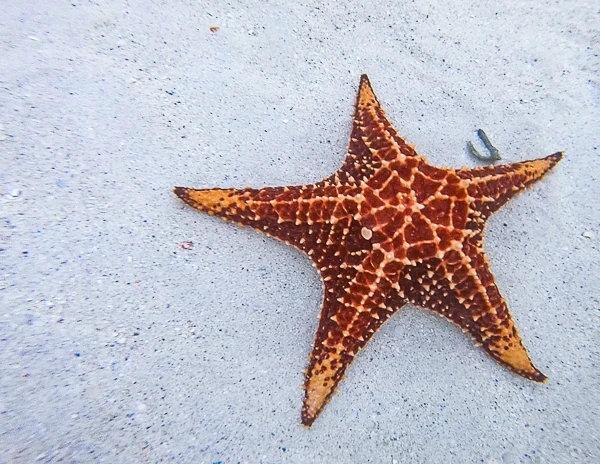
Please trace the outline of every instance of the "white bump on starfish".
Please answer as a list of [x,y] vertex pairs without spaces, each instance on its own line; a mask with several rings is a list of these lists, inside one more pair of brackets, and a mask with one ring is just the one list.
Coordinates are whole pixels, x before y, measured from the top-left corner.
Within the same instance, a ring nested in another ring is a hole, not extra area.
[[361,232],[362,237],[367,240],[369,240],[371,239],[373,234],[371,230],[365,227],[362,227]]

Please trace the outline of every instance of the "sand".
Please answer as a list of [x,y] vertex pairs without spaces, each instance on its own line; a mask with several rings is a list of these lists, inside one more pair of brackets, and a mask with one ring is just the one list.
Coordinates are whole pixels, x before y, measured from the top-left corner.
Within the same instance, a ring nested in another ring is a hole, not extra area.
[[[600,199],[600,28],[596,1],[493,2],[314,2],[307,4],[279,1],[211,2],[139,0],[103,2],[4,1],[0,18],[0,462],[215,463],[558,463],[597,462],[600,458],[599,279]],[[386,323],[352,365],[337,393],[310,430],[300,425],[303,376],[317,324],[322,297],[321,281],[307,257],[282,243],[201,214],[183,205],[171,192],[174,185],[200,188],[303,184],[327,177],[341,165],[348,141],[353,104],[360,74],[367,73],[392,123],[434,164],[455,167],[480,165],[465,149],[475,130],[483,127],[508,163],[565,151],[565,159],[544,179],[489,220],[485,245],[499,286],[510,307],[533,361],[550,378],[546,386],[532,383],[499,366],[455,326],[429,312],[408,306]]]

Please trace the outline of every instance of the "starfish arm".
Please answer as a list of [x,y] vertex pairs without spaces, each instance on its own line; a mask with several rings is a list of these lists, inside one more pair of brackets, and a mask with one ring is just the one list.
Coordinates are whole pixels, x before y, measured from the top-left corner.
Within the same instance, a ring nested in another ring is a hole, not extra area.
[[402,160],[406,157],[419,157],[413,146],[407,143],[404,138],[400,137],[386,117],[385,113],[375,95],[367,75],[362,74],[355,106],[355,112],[347,156],[343,165],[335,174],[325,181],[335,183],[341,183],[347,185],[356,185],[372,176],[383,165],[395,160]]
[[382,280],[376,284],[371,274],[364,272],[357,272],[355,267],[344,267],[333,272],[326,271],[321,273],[324,278],[325,295],[313,349],[311,353],[305,379],[305,396],[302,412],[302,423],[310,427],[334,393],[346,370],[353,361],[355,356],[368,342],[381,325],[401,306],[387,306],[387,294],[392,284],[387,280]]
[[485,219],[496,211],[515,195],[539,180],[561,160],[563,156],[562,152],[558,152],[545,158],[506,165],[481,167],[473,169],[462,169],[457,171],[457,175],[462,179],[467,180],[469,184],[467,191],[470,196],[475,199],[471,207],[480,212]]
[[547,377],[534,367],[521,340],[505,301],[501,296],[482,250],[473,245],[459,251],[451,249],[442,260],[434,258],[405,268],[400,290],[401,296],[417,306],[433,310],[437,312],[470,333],[476,342],[494,359],[516,373],[528,379],[544,383]]
[[346,221],[357,212],[356,202],[350,198],[351,188],[343,186],[320,185],[320,186],[308,185],[296,187],[267,187],[260,189],[192,189],[177,187],[173,190],[184,202],[196,209],[242,225],[249,226],[268,235],[284,241],[306,252],[318,245],[329,237],[332,225],[342,220]]

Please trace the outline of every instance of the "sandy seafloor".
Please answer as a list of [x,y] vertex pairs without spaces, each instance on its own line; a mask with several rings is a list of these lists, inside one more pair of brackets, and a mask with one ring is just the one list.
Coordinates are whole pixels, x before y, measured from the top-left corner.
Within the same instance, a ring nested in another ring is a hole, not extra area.
[[[600,15],[597,1],[417,2],[156,1],[2,1],[0,24],[0,463],[104,462],[109,463],[591,463],[600,460],[600,329],[599,274],[600,206]],[[510,307],[533,361],[550,379],[546,386],[532,383],[499,366],[455,326],[429,312],[408,306],[386,323],[352,365],[337,393],[310,430],[300,425],[303,376],[317,324],[322,296],[321,282],[307,257],[282,243],[204,215],[184,206],[172,193],[172,186],[227,187],[303,184],[323,179],[340,166],[346,149],[359,74],[368,73],[381,102],[398,130],[436,165],[477,166],[464,147],[481,126],[510,163],[565,150],[565,160],[532,189],[512,201],[488,222],[486,245],[499,286]]]

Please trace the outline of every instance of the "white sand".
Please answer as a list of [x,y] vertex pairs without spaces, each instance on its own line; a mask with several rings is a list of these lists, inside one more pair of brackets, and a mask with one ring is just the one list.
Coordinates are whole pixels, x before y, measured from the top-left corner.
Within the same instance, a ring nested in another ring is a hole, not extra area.
[[[0,27],[0,462],[389,463],[554,463],[599,462],[600,418],[599,186],[600,164],[600,27],[597,1],[494,2],[347,2],[317,2],[303,7],[290,2],[156,1],[67,2],[3,0]],[[357,358],[340,388],[311,430],[300,426],[303,375],[317,324],[322,295],[320,280],[306,257],[281,243],[200,214],[184,206],[171,192],[173,185],[235,187],[310,183],[326,176],[342,165],[359,75],[366,72],[397,129],[436,165],[475,166],[464,146],[482,126],[509,163],[565,150],[566,158],[552,173],[501,211],[489,223],[486,244],[494,272],[534,362],[550,379],[547,385],[536,385],[501,368],[456,327],[426,311],[410,308],[395,315]],[[179,245],[192,240],[191,250]]]

